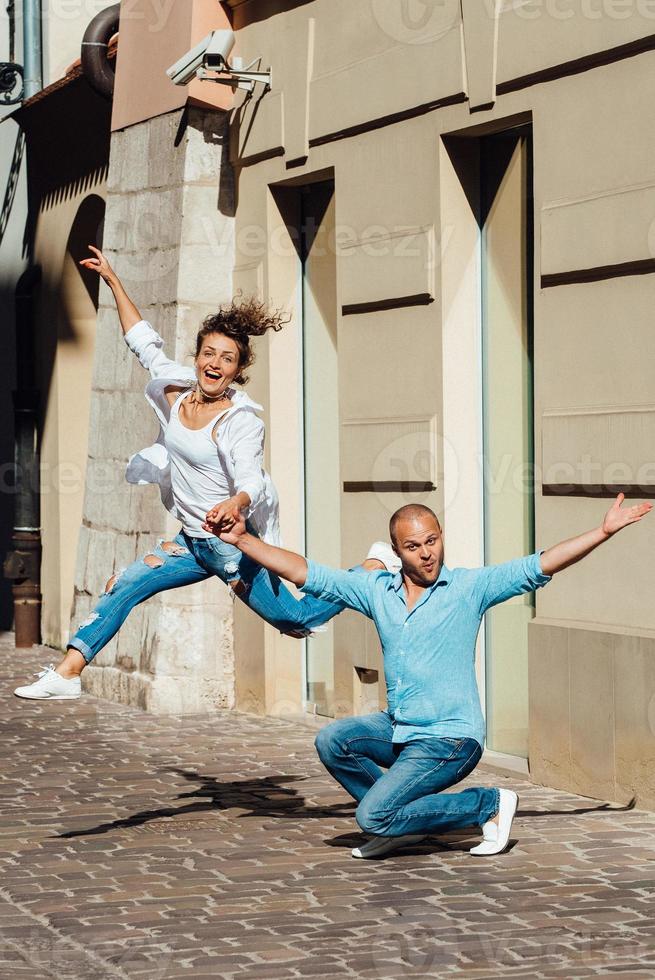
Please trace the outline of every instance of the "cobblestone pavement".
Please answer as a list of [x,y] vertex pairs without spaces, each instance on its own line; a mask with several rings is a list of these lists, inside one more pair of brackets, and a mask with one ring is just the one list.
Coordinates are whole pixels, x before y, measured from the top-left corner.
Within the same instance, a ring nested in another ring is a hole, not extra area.
[[[86,697],[74,702],[30,703],[12,697],[11,690],[52,658],[52,651],[14,652],[6,638],[0,645],[0,676],[4,696],[0,881],[1,976],[16,978],[103,978],[280,980],[307,977],[388,978],[463,977],[652,977],[655,973],[653,894],[655,882],[655,815],[628,810],[513,780],[521,795],[515,847],[500,857],[475,860],[468,853],[474,834],[454,834],[377,862],[352,860],[349,849],[360,840],[349,801],[322,769],[314,753],[311,732],[297,724],[230,713],[163,718]],[[480,768],[472,779],[487,784],[511,782]]]

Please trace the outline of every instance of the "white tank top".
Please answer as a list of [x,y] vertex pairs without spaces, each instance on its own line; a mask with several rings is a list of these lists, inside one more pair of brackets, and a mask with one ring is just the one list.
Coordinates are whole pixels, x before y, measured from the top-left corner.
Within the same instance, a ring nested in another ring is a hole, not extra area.
[[185,532],[191,537],[208,538],[213,536],[202,528],[206,513],[216,504],[231,497],[228,481],[219,459],[216,442],[212,435],[215,425],[230,409],[225,409],[199,430],[190,429],[182,424],[179,418],[179,407],[182,401],[191,391],[184,391],[171,407],[170,418],[165,432],[164,441],[170,457],[171,481],[175,504]]

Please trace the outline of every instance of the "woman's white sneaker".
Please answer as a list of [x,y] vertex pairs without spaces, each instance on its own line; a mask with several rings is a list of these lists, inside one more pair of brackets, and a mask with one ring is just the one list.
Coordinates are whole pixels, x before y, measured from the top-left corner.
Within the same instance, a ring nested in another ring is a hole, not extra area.
[[352,855],[355,858],[375,858],[397,850],[403,847],[418,843],[426,839],[426,835],[407,835],[398,837],[375,836],[361,846],[353,848]]
[[71,699],[76,699],[81,697],[81,683],[80,676],[68,679],[63,677],[55,671],[54,665],[50,664],[39,673],[37,681],[29,685],[16,688],[14,694],[20,698],[40,700]]
[[384,564],[387,570],[395,574],[401,569],[401,561],[399,557],[393,550],[389,542],[379,541],[372,544],[365,559],[372,559],[377,560]]
[[508,845],[513,819],[517,809],[519,800],[518,796],[514,791],[500,788],[499,794],[498,824],[491,820],[486,822],[483,826],[483,842],[470,849],[470,853],[477,856],[486,856],[501,853]]

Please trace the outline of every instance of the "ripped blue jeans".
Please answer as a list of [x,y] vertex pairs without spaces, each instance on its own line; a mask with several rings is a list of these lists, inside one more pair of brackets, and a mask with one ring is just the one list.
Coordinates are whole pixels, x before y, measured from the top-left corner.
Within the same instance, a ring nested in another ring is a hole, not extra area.
[[254,562],[235,548],[217,538],[192,538],[181,531],[171,542],[162,542],[142,559],[138,560],[111,578],[106,592],[101,596],[92,613],[69,641],[68,646],[79,651],[88,664],[118,631],[133,608],[150,597],[163,591],[203,581],[214,575],[227,583],[240,581],[242,585],[237,592],[238,597],[263,619],[284,633],[300,631],[308,632],[330,620],[345,608],[343,603],[326,601],[307,596],[297,600],[278,577]]

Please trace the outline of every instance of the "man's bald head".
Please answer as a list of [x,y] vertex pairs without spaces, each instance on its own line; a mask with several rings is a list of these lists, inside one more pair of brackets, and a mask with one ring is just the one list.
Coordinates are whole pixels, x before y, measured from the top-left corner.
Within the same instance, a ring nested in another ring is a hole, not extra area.
[[394,546],[397,542],[396,531],[399,523],[409,521],[421,520],[427,517],[432,517],[441,531],[441,525],[435,513],[427,506],[420,504],[408,504],[400,508],[392,515],[389,525],[389,532],[391,541]]

